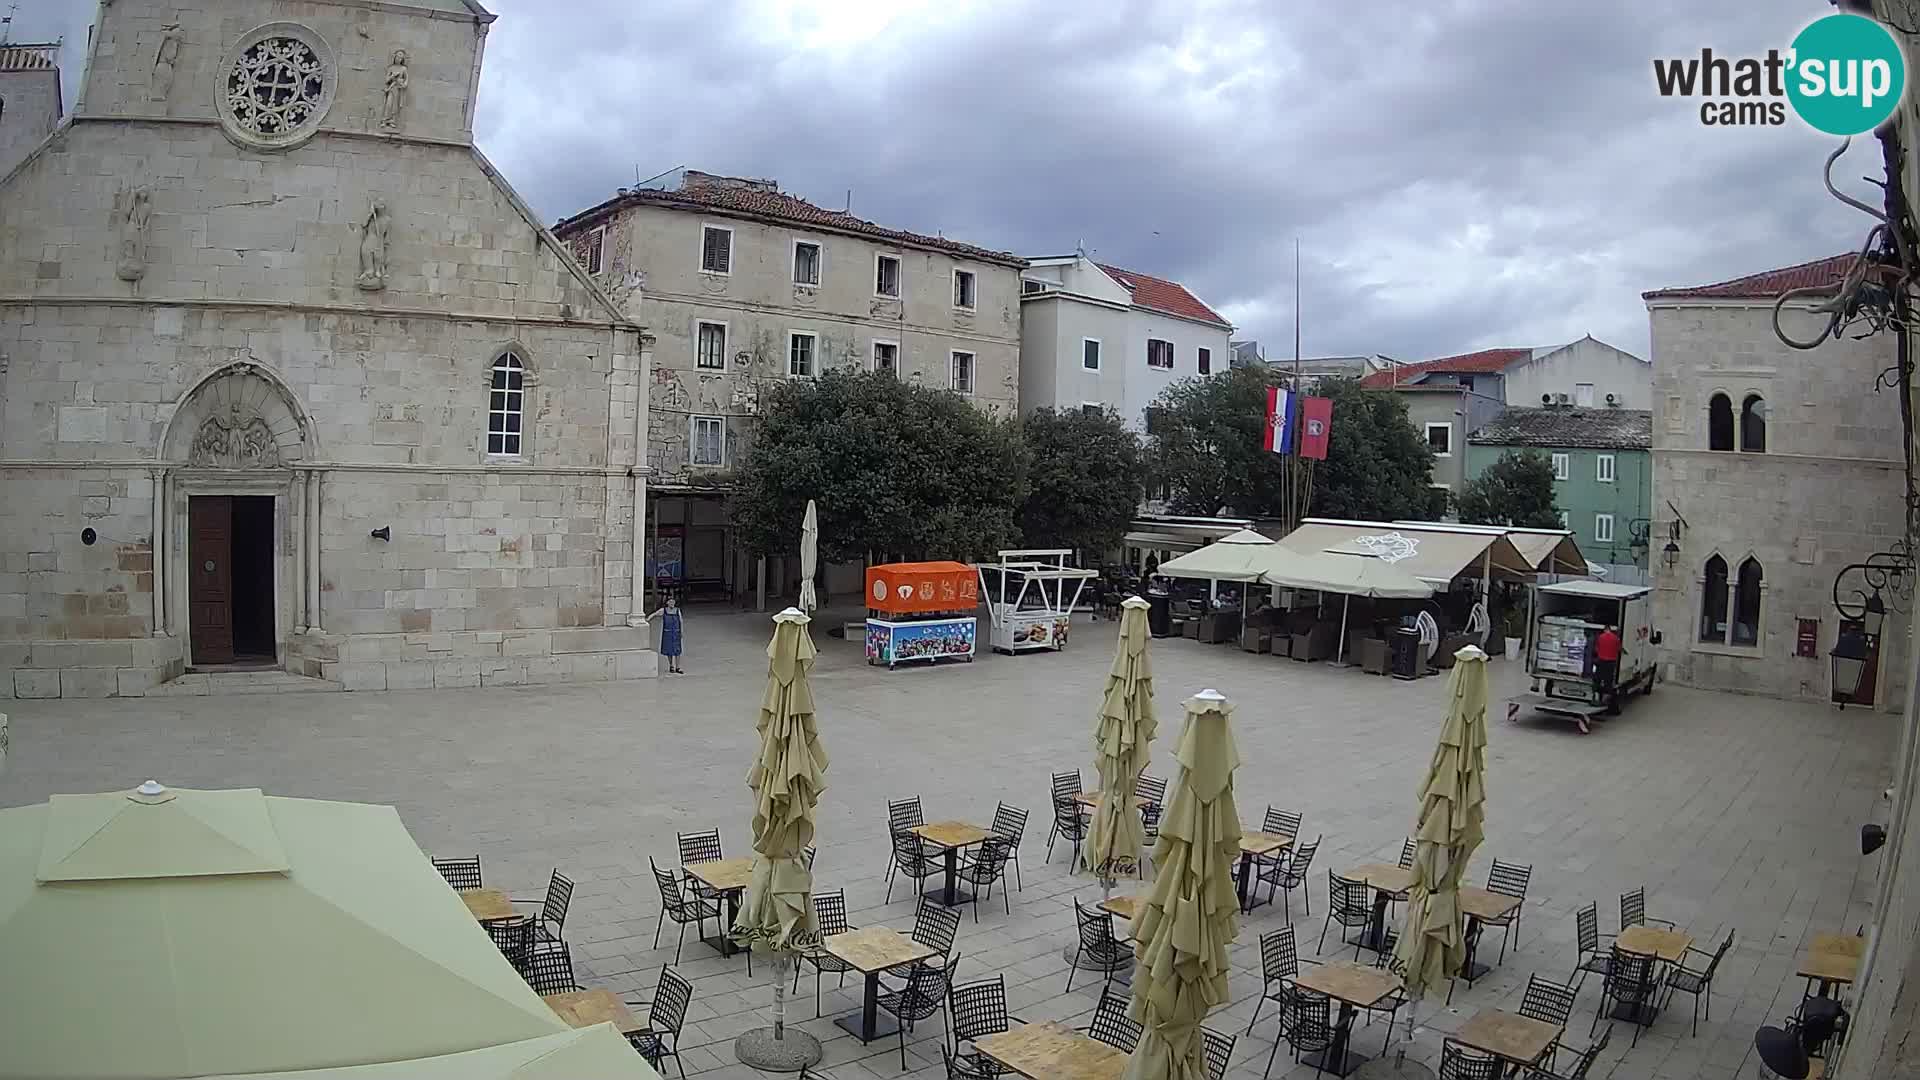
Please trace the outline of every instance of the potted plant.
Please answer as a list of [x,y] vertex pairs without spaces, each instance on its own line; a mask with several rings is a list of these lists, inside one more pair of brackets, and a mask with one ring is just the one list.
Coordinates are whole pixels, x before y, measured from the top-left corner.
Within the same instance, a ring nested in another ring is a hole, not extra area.
[[1504,652],[1505,658],[1510,661],[1517,661],[1522,658],[1525,632],[1525,612],[1519,605],[1515,604],[1507,608],[1503,614]]

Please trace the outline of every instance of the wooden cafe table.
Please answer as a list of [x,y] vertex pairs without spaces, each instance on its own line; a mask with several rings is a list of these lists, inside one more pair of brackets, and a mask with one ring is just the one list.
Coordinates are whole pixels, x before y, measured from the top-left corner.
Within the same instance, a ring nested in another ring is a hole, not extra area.
[[1345,962],[1336,962],[1303,968],[1294,981],[1295,986],[1323,994],[1340,1003],[1339,1017],[1334,1026],[1333,1042],[1327,1049],[1307,1059],[1319,1068],[1343,1078],[1366,1062],[1365,1056],[1349,1053],[1351,1026],[1359,1008],[1372,1008],[1405,985],[1400,977],[1387,969],[1367,967]]
[[961,821],[943,821],[916,826],[911,831],[925,841],[944,850],[944,888],[939,892],[928,892],[923,895],[950,908],[973,900],[973,895],[958,890],[958,858],[963,849],[980,843],[992,835],[988,830]]
[[[1626,928],[1615,938],[1615,947],[1627,953],[1651,957],[1660,962],[1672,964],[1681,961],[1692,942],[1691,936],[1682,931],[1641,924]],[[1617,1019],[1650,1024],[1660,1011],[1657,1001],[1658,995],[1650,995],[1649,1000],[1641,1005],[1620,1004],[1613,1015]],[[1656,972],[1656,988],[1660,984]]]
[[1037,1080],[1121,1080],[1129,1055],[1055,1021],[1043,1023],[1011,1025],[1009,1030],[973,1040],[975,1049],[1021,1076]]
[[1856,979],[1864,949],[1865,938],[1858,935],[1834,934],[1823,933],[1813,935],[1800,959],[1797,974],[1818,984],[1817,996],[1827,996],[1835,986],[1852,984]]
[[728,932],[736,919],[744,892],[750,883],[752,862],[751,858],[734,858],[685,865],[684,871],[724,897],[725,906],[724,921],[716,938],[701,937],[703,941],[716,949],[722,956],[731,957],[740,951]]
[[476,920],[482,923],[512,919],[518,915],[506,893],[500,890],[483,888],[462,891],[458,894]]
[[1491,969],[1487,966],[1478,964],[1476,960],[1477,945],[1483,920],[1504,918],[1521,905],[1522,899],[1482,888],[1462,885],[1458,891],[1458,906],[1465,918],[1465,935],[1466,953],[1461,975],[1469,984]]
[[648,1029],[647,1025],[636,1018],[621,999],[611,991],[603,989],[585,989],[546,995],[542,998],[557,1015],[572,1028],[590,1027],[603,1022],[612,1023],[623,1036]]
[[1364,882],[1375,891],[1373,917],[1362,939],[1363,947],[1379,952],[1386,933],[1386,913],[1390,897],[1405,893],[1413,885],[1414,873],[1412,869],[1383,863],[1370,863],[1352,867],[1339,875],[1345,879]]
[[1519,1066],[1534,1065],[1564,1033],[1564,1025],[1554,1024],[1492,1008],[1486,1008],[1479,1011],[1453,1035],[1455,1041]]
[[1252,889],[1254,859],[1258,857],[1272,855],[1293,845],[1294,837],[1281,833],[1242,829],[1239,843],[1240,857],[1237,877],[1238,897],[1242,911],[1249,911],[1253,905],[1250,896]]
[[864,975],[863,1005],[859,1017],[845,1016],[836,1019],[835,1023],[866,1043],[899,1030],[896,1022],[878,1016],[879,976],[881,972],[940,955],[936,950],[897,931],[882,927],[871,927],[828,936],[822,940],[822,948]]

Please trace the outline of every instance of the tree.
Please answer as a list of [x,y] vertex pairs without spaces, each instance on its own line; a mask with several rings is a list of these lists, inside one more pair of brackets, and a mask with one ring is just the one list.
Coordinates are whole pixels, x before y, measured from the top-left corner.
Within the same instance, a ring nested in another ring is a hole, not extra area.
[[[1283,383],[1283,371],[1256,365],[1209,378],[1189,378],[1169,386],[1155,403],[1150,465],[1154,485],[1169,487],[1174,508],[1186,513],[1217,514],[1223,507],[1245,516],[1284,516],[1283,478],[1289,459],[1263,449],[1268,387]],[[1318,515],[1375,520],[1434,517],[1444,510],[1444,493],[1431,488],[1432,453],[1407,418],[1405,404],[1394,394],[1364,390],[1354,379],[1322,379],[1314,394],[1333,400],[1328,458],[1315,464],[1310,510]]]
[[1463,523],[1558,529],[1563,527],[1560,514],[1555,504],[1554,471],[1549,457],[1539,451],[1509,451],[1463,486],[1458,501],[1459,518]]
[[766,396],[732,499],[732,517],[742,543],[761,555],[796,551],[805,503],[814,498],[819,509],[821,558],[827,561],[858,561],[870,555],[914,559],[983,557],[1014,542],[1026,484],[1025,456],[1014,423],[992,419],[952,392],[909,385],[888,374],[828,372],[818,378],[785,381]]
[[1042,408],[1025,418],[1021,431],[1028,458],[1029,489],[1019,518],[1025,545],[1069,548],[1097,554],[1117,547],[1139,506],[1143,489],[1138,442],[1116,413]]

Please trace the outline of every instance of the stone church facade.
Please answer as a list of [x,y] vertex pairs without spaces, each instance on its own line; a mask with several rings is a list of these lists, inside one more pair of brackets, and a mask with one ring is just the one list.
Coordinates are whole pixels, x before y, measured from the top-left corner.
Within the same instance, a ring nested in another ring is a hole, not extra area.
[[142,695],[190,667],[255,664],[371,690],[651,677],[657,669],[644,614],[633,602],[646,494],[647,338],[567,255],[472,143],[474,99],[490,14],[466,0],[319,0],[188,5],[174,0],[118,0],[102,5],[75,114],[0,186],[0,693],[28,697]]

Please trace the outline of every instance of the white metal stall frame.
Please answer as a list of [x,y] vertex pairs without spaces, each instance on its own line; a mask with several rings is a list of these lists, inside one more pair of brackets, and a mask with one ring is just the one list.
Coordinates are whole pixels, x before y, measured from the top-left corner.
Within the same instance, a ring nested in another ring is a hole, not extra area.
[[1068,640],[1071,616],[1087,581],[1098,577],[1098,572],[1069,565],[1073,549],[1010,549],[998,551],[998,563],[980,563],[976,569],[989,612],[991,649],[1011,654],[1022,651],[1063,648]]

